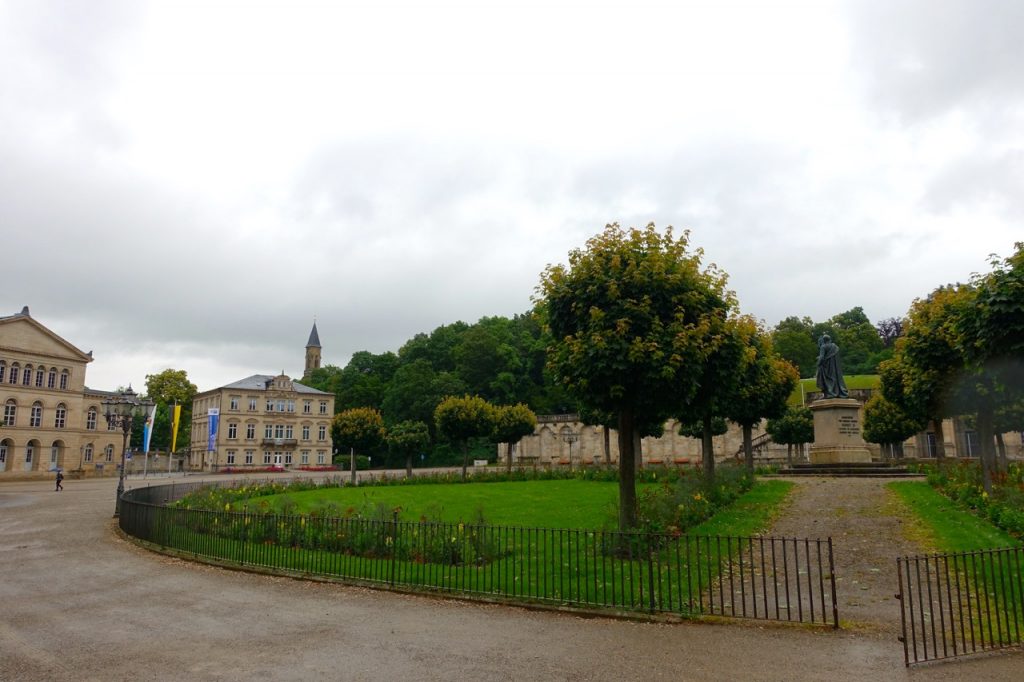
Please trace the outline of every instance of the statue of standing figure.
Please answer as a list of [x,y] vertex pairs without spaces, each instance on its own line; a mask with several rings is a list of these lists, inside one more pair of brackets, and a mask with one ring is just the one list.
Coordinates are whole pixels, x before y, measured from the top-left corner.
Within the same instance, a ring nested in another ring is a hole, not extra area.
[[817,364],[816,385],[822,391],[824,398],[848,398],[848,392],[843,379],[838,347],[827,334],[823,334],[818,340],[819,350]]

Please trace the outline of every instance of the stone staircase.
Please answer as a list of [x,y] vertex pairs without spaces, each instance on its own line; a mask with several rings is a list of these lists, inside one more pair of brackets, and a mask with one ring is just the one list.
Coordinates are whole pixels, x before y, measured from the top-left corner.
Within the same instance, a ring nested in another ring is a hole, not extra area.
[[923,477],[923,474],[912,473],[903,465],[881,461],[877,462],[842,463],[816,464],[802,463],[780,469],[778,475],[791,476],[863,477],[870,478],[894,478]]

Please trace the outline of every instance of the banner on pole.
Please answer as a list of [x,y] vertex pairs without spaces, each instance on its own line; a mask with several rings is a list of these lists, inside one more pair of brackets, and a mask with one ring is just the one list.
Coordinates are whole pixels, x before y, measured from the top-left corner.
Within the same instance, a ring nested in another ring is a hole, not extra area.
[[176,441],[179,425],[181,413],[181,406],[176,403],[172,406],[171,415],[171,439],[170,452],[176,452]]
[[144,453],[148,454],[150,447],[151,440],[157,407],[155,403],[146,407],[146,411],[143,436],[143,449]]
[[219,408],[208,408],[208,422],[209,426],[208,433],[208,444],[207,451],[210,452],[215,450],[215,444],[219,420]]

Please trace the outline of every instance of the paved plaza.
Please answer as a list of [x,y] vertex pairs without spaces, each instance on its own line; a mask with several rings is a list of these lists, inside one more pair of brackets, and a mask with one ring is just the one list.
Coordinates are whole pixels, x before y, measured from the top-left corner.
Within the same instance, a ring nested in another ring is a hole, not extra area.
[[[752,624],[657,624],[479,604],[258,575],[200,565],[156,555],[118,538],[111,518],[116,480],[65,480],[65,492],[54,493],[52,482],[0,483],[0,680],[461,680],[962,680],[1020,680],[1024,655],[1018,652],[905,670],[901,648],[887,628],[860,627],[838,631]],[[130,487],[160,482],[131,479]]]

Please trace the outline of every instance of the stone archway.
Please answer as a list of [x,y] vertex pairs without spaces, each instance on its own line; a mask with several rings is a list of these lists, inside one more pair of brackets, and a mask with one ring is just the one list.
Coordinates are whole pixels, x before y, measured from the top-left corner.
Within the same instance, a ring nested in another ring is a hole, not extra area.
[[39,463],[41,455],[40,450],[40,444],[38,440],[33,439],[28,442],[25,447],[25,454],[23,462],[25,471],[33,471],[39,469]]
[[65,468],[64,463],[66,447],[64,441],[60,440],[54,440],[50,447],[48,455],[48,466],[49,470],[61,469]]

